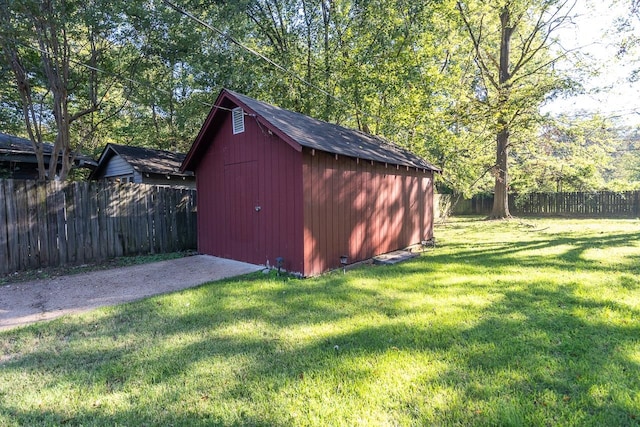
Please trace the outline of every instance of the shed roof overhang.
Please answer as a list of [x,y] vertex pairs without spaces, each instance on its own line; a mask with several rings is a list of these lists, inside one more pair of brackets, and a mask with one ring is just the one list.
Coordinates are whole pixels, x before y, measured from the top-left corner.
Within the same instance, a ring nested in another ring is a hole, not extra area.
[[405,149],[376,136],[322,121],[297,113],[279,108],[253,99],[223,88],[180,168],[181,171],[194,171],[223,119],[228,115],[232,108],[241,107],[247,116],[253,117],[261,125],[279,137],[299,153],[305,147],[338,155],[418,169],[440,172],[441,170]]

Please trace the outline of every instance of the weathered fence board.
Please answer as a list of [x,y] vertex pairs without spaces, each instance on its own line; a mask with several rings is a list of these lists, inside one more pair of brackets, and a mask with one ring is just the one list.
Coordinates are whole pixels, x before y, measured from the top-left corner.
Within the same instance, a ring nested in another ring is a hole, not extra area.
[[195,190],[154,186],[143,184],[124,184],[101,182],[75,182],[71,183],[49,182],[42,184],[32,181],[10,180],[0,180],[0,274],[7,274],[15,271],[71,264],[83,264],[120,256],[182,250],[195,249],[197,245]]
[[[612,192],[601,191],[603,192],[573,192],[551,193],[532,193],[524,195],[509,195],[509,204],[511,213],[518,215],[593,217],[604,217],[637,218],[640,214],[640,191]],[[462,199],[454,206],[449,206],[453,214],[490,214],[492,207],[493,195],[478,195],[469,200]],[[458,200],[457,196],[437,195],[442,204],[446,205]]]
[[[9,272],[9,265],[8,238],[6,225],[4,229],[0,234],[0,274],[5,274]],[[0,224],[7,224],[6,207],[6,203],[0,203]],[[2,201],[8,200],[5,193],[5,186],[0,185],[0,196]]]
[[19,269],[19,253],[18,236],[19,236],[17,224],[16,208],[16,204],[14,186],[13,182],[9,182],[5,188],[6,206],[5,205],[6,213],[6,220],[8,255],[7,263],[11,271]]
[[520,196],[512,196],[510,202],[511,210],[517,214],[554,215],[600,217],[637,217],[639,209],[638,202],[638,191],[616,192],[603,192],[534,193]]

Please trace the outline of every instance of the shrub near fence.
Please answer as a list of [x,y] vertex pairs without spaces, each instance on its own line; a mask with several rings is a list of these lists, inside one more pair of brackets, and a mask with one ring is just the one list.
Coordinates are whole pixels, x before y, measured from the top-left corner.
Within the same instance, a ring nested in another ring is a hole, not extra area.
[[192,249],[197,247],[195,190],[153,186],[144,184],[125,184],[101,182],[55,182],[37,183],[33,181],[11,180],[0,180],[0,274],[36,268],[89,263],[126,255],[158,253]]
[[[522,195],[509,194],[509,204],[511,213],[517,215],[589,217],[595,217],[636,218],[640,216],[640,191],[614,192],[601,191],[603,192],[572,192],[550,193],[533,193]],[[490,214],[493,203],[493,195],[481,195],[475,196],[471,199],[460,199],[456,206],[451,206],[458,196],[439,195],[440,204],[449,207],[453,215],[479,214]]]

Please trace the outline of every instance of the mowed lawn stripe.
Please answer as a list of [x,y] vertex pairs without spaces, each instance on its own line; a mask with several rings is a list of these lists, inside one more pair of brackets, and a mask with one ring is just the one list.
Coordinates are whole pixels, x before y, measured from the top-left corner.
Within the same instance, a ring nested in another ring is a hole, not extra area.
[[483,425],[639,425],[640,417],[640,220],[532,219],[488,222],[477,218],[457,218],[436,227],[437,246],[411,261],[393,266],[365,266],[304,280],[261,273],[204,285],[197,288],[0,333],[0,425]]

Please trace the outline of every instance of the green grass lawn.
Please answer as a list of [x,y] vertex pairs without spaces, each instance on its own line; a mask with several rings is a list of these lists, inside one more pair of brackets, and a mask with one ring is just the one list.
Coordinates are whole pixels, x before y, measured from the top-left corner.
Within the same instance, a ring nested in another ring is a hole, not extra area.
[[0,425],[165,425],[548,425],[599,426],[640,425],[640,220],[535,220],[488,222],[466,217],[435,228],[439,246],[408,262],[392,267],[366,266],[313,279],[301,280],[257,274],[208,284],[195,289],[0,333]]

